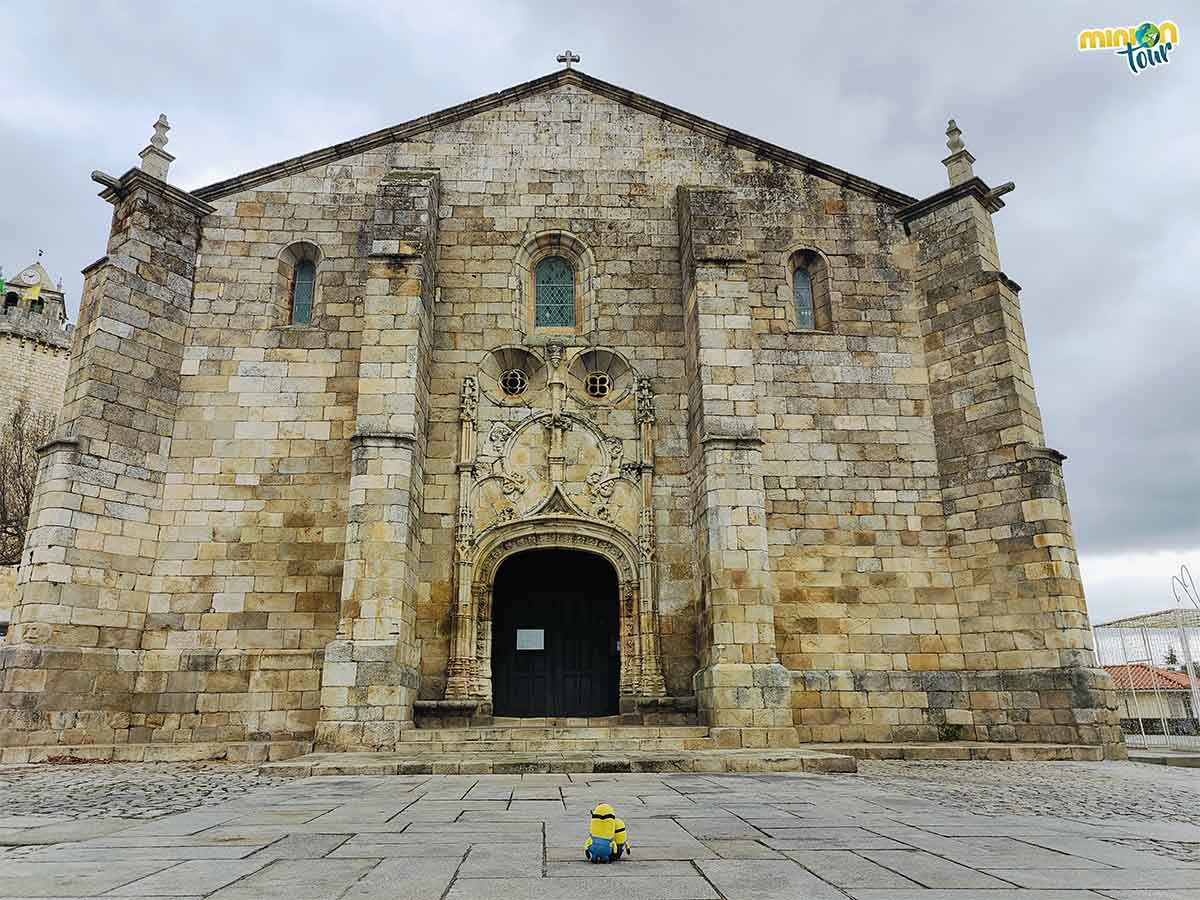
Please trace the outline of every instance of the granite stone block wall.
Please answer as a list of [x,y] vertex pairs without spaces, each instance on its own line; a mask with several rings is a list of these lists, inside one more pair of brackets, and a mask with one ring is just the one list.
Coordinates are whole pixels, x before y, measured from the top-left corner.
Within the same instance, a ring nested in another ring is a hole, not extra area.
[[[601,521],[584,476],[599,458],[632,465],[646,502],[645,519],[625,529],[644,570],[628,580],[655,586],[632,627],[655,632],[666,697],[692,697],[723,746],[787,745],[799,741],[952,740],[1119,742],[1106,681],[1093,667],[1059,455],[1044,447],[1014,283],[1000,273],[990,215],[997,207],[980,181],[919,202],[572,73],[187,196],[143,176],[120,193],[108,258],[89,273],[62,434],[45,459],[14,643],[0,650],[8,741],[308,740],[339,749],[393,747],[418,701],[444,700],[455,629],[465,629],[460,588],[465,509],[507,515],[508,501],[465,502],[477,474],[461,448],[495,446],[540,411],[535,402],[489,395],[496,355],[553,366],[558,462],[530,443],[512,450],[530,470],[561,469],[566,509]],[[532,317],[532,264],[552,250],[577,263],[579,314],[572,328],[540,329]],[[572,392],[570,368],[587,348],[604,348],[637,370],[639,399],[605,404]],[[797,327],[791,271],[794,259],[814,260],[820,329]],[[317,264],[312,325],[291,323],[289,268],[302,257]],[[457,691],[472,692],[491,675],[460,667]],[[471,622],[486,649],[486,610]]]
[[70,355],[69,346],[48,343],[14,332],[0,331],[0,422],[7,423],[18,403],[24,402],[29,408],[52,418],[57,415],[62,402],[67,377]]

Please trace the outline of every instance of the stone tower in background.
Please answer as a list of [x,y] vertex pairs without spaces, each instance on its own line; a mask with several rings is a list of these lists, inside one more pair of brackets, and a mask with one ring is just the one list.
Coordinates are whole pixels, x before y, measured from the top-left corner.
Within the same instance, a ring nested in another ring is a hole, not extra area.
[[10,279],[0,278],[3,289],[3,304],[0,310],[0,420],[7,423],[17,405],[23,401],[34,411],[56,417],[62,405],[69,363],[72,326],[66,322],[65,298],[60,285],[56,285],[40,261],[35,261]]
[[[0,427],[10,428],[14,412],[23,402],[36,421],[49,419],[51,426],[61,410],[69,364],[72,327],[66,323],[65,299],[60,285],[55,284],[41,262],[36,260],[7,282],[0,269]],[[0,636],[6,633],[10,610],[15,598],[15,567],[0,566]]]

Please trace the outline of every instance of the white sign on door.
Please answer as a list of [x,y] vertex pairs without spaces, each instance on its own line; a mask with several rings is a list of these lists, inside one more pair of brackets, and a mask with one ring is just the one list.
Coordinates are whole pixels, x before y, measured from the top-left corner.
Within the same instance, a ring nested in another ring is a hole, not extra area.
[[544,650],[544,629],[517,629],[516,636],[516,650]]

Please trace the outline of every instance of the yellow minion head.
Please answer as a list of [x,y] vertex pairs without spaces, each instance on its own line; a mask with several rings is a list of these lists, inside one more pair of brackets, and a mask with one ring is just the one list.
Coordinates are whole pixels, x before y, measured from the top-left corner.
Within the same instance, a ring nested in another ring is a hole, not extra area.
[[590,835],[594,838],[601,838],[610,841],[614,840],[617,819],[613,808],[608,803],[600,803],[591,811]]

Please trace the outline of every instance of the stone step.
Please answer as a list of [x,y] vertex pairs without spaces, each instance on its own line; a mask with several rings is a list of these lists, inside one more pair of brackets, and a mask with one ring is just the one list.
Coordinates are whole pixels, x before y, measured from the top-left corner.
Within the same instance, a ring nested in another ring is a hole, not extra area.
[[612,727],[622,725],[620,716],[611,716],[582,718],[572,717],[543,717],[539,718],[529,717],[494,717],[491,724],[496,727]]
[[530,753],[634,751],[683,751],[717,749],[716,741],[710,737],[681,738],[569,739],[515,738],[508,740],[441,741],[402,742],[405,748],[415,753],[435,753],[452,752],[475,753]]
[[44,745],[12,747],[0,747],[0,765],[13,765],[56,763],[61,764],[95,762],[172,762],[223,761],[252,764],[301,756],[312,751],[313,743],[309,741],[260,741],[256,742],[204,742]]
[[461,728],[414,728],[401,731],[401,740],[405,743],[439,743],[456,744],[480,741],[518,741],[573,740],[586,741],[671,739],[675,740],[707,738],[710,732],[706,726],[579,726],[575,727],[528,725],[493,725]]
[[791,748],[779,750],[717,749],[668,752],[639,750],[593,752],[483,753],[463,751],[452,753],[414,751],[406,746],[405,752],[385,753],[316,753],[286,761],[266,763],[257,770],[264,775],[301,778],[314,776],[459,774],[464,775],[510,774],[659,772],[738,773],[786,772],[815,773],[854,773],[858,763],[852,756],[803,748]]
[[1104,761],[1104,746],[1037,743],[1011,743],[959,741],[932,743],[846,743],[806,744],[805,748],[847,755],[863,760],[956,761]]

